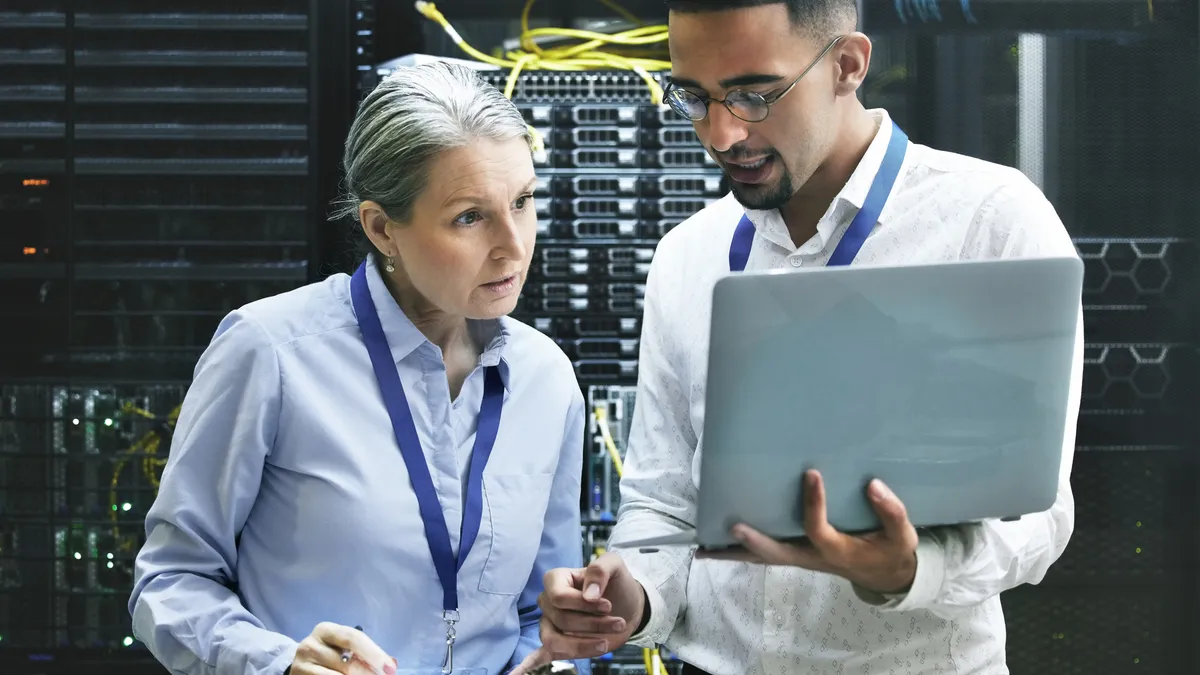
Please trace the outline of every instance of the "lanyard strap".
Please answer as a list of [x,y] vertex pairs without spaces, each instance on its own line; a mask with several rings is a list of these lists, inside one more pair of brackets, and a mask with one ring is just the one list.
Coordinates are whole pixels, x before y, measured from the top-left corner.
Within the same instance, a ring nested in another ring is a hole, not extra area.
[[445,618],[458,611],[457,574],[477,538],[482,512],[482,475],[496,441],[503,402],[503,386],[497,366],[487,366],[484,391],[469,471],[458,556],[454,555],[446,522],[429,470],[406,396],[374,303],[370,295],[365,263],[355,271],[351,281],[352,302],[388,414],[417,499],[429,548],[443,591],[443,612]]
[[[863,205],[854,218],[832,254],[826,266],[837,266],[848,265],[854,260],[866,239],[876,225],[898,176],[906,153],[908,138],[898,125],[893,124],[891,137],[885,155],[866,196]],[[754,227],[747,215],[743,215],[736,228],[729,249],[729,268],[732,273],[745,270],[754,236]]]

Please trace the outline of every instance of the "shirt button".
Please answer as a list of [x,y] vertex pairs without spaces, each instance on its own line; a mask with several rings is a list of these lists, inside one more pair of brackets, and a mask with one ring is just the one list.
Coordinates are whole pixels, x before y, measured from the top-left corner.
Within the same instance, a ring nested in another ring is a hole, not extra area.
[[785,622],[785,615],[781,612],[776,612],[774,615],[774,620],[779,626],[783,626]]
[[797,268],[802,266],[803,262],[799,257],[794,257],[789,260],[792,267],[796,267]]

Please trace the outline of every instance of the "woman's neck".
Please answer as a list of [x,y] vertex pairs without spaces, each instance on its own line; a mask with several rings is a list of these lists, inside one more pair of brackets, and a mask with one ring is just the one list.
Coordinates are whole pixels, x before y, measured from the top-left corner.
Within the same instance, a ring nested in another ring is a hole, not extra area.
[[477,365],[480,353],[465,316],[448,314],[435,306],[426,299],[411,285],[393,275],[384,274],[383,278],[388,289],[404,314],[423,335],[440,350],[446,368],[451,400],[456,399],[465,380]]

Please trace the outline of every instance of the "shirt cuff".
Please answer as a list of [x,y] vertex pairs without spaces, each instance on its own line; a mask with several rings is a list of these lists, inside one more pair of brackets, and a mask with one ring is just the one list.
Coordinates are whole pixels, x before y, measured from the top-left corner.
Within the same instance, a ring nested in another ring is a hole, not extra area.
[[653,583],[645,576],[626,565],[632,576],[643,587],[647,600],[647,605],[644,611],[650,612],[650,618],[642,630],[634,634],[629,639],[627,643],[646,648],[654,648],[665,642],[671,629],[672,624],[667,615],[666,603]]
[[907,593],[893,594],[882,594],[853,584],[853,590],[859,599],[882,610],[900,612],[929,608],[937,599],[944,583],[946,562],[944,551],[940,543],[933,536],[920,532],[916,554],[917,564],[913,582]]

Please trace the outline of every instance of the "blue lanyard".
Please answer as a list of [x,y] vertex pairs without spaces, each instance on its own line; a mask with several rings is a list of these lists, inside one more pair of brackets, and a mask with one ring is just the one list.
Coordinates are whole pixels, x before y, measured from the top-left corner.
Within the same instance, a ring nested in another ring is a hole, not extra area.
[[[849,265],[856,257],[864,242],[876,225],[900,171],[907,150],[908,136],[893,122],[891,137],[885,155],[866,196],[863,204],[832,254],[827,266]],[[755,231],[752,222],[744,214],[735,230],[729,250],[729,268],[731,272],[743,272],[748,260]]]
[[470,464],[463,515],[459,551],[456,559],[451,545],[449,533],[401,381],[368,286],[365,263],[355,271],[351,281],[351,298],[363,337],[419,507],[429,548],[443,592],[443,618],[447,624],[447,650],[442,672],[451,673],[455,628],[458,618],[457,574],[477,538],[482,512],[482,475],[496,441],[504,396],[503,385],[497,366],[487,366],[484,391]]

